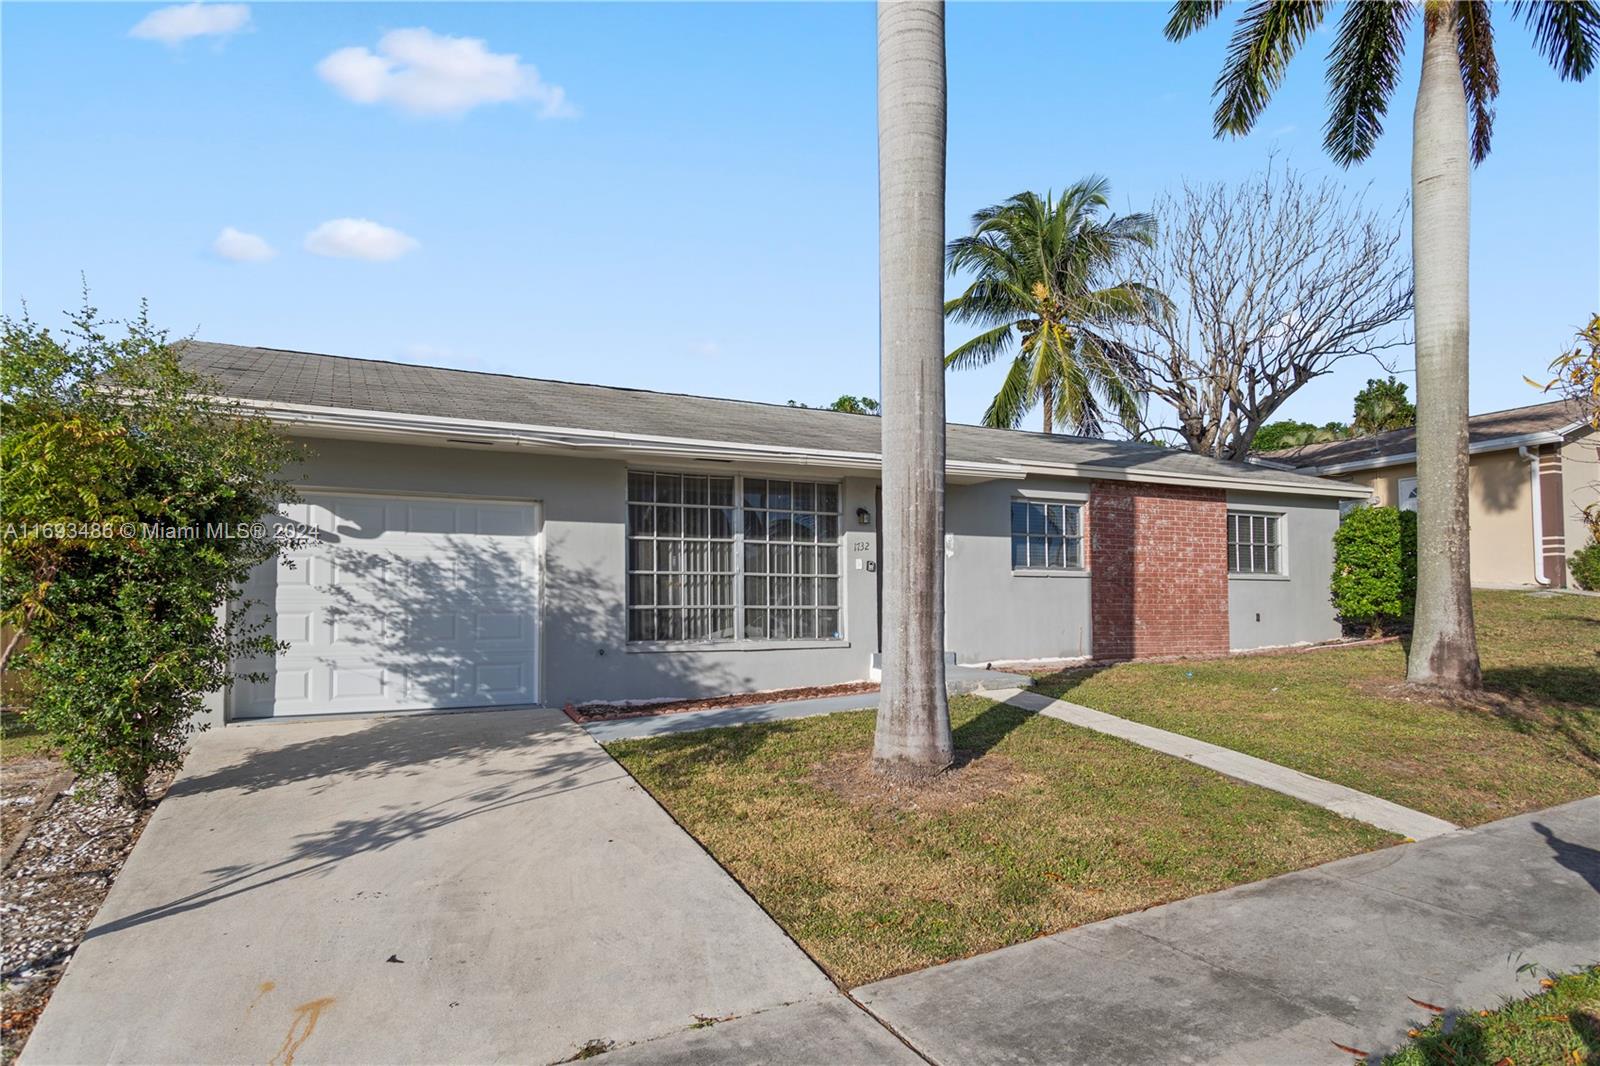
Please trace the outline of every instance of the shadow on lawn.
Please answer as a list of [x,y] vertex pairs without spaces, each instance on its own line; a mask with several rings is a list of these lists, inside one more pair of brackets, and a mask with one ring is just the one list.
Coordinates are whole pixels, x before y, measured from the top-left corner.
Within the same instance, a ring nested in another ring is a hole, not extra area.
[[[607,747],[623,757],[637,744],[648,749],[651,773],[674,782],[716,763],[743,764],[768,756],[768,745],[796,733],[817,719],[789,719],[619,741]],[[1034,714],[1005,704],[994,703],[952,728],[952,741],[957,753],[955,768],[963,767],[988,753]],[[873,733],[868,722],[856,742],[864,746],[863,759],[869,755]],[[872,714],[872,711],[843,712],[843,715]],[[804,757],[810,758],[817,753],[807,751]]]
[[1600,763],[1600,664],[1595,668],[1564,666],[1525,666],[1488,668],[1484,670],[1485,708],[1517,732],[1527,735],[1555,735],[1591,762]]

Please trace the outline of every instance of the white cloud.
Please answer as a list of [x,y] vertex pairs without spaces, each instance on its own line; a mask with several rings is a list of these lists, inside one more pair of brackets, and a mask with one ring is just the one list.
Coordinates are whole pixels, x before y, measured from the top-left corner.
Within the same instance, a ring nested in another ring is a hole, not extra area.
[[237,262],[261,262],[272,258],[277,253],[266,240],[258,235],[242,231],[229,226],[223,228],[213,243],[213,249],[220,257]]
[[324,222],[309,233],[304,242],[304,248],[314,254],[327,257],[385,261],[396,259],[420,246],[416,240],[400,231],[366,219],[342,218]]
[[173,47],[193,37],[208,36],[224,37],[243,30],[250,22],[250,9],[246,4],[212,4],[193,2],[158,9],[141,19],[129,32],[131,37],[160,41]]
[[518,55],[490,53],[482,39],[441,35],[424,28],[392,30],[380,37],[375,52],[363,46],[346,47],[331,53],[316,65],[319,76],[348,99],[365,104],[388,103],[418,115],[459,115],[484,104],[526,100],[536,104],[540,118],[563,118],[577,115],[561,87],[543,81],[534,66],[522,63]]

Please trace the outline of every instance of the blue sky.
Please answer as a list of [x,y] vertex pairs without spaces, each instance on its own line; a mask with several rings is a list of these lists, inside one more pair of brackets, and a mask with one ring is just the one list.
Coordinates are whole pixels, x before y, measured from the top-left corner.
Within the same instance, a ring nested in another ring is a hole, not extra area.
[[[874,8],[865,4],[258,4],[156,16],[157,5],[3,4],[3,308],[50,320],[75,301],[81,271],[105,311],[125,314],[146,296],[160,325],[207,339],[781,402],[877,392]],[[1058,187],[1092,172],[1109,177],[1117,210],[1139,210],[1178,179],[1229,180],[1261,168],[1274,147],[1297,167],[1369,189],[1372,202],[1397,208],[1408,190],[1410,116],[1419,50],[1413,45],[1384,140],[1368,164],[1342,172],[1320,152],[1326,35],[1314,40],[1250,138],[1212,139],[1209,92],[1226,45],[1226,26],[1176,46],[1163,40],[1164,3],[954,4],[949,9],[949,233],[963,232],[971,211],[1022,189]],[[1600,301],[1600,76],[1581,86],[1558,81],[1506,10],[1497,10],[1502,94],[1492,155],[1473,177],[1473,411],[1536,401],[1521,376],[1538,373]],[[1348,415],[1350,396],[1378,367],[1353,361],[1298,393],[1282,413],[1319,422]],[[976,422],[1002,373],[998,366],[949,378],[951,419]],[[435,50],[467,83],[405,73],[416,50]]]

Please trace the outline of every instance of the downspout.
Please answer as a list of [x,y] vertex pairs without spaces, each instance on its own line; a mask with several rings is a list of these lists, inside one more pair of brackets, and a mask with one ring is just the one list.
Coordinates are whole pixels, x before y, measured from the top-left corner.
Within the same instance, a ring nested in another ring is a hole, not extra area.
[[1540,459],[1537,451],[1530,452],[1529,447],[1524,445],[1518,447],[1518,455],[1530,464],[1530,469],[1534,571],[1535,580],[1539,585],[1548,587],[1551,583],[1545,572],[1544,561]]

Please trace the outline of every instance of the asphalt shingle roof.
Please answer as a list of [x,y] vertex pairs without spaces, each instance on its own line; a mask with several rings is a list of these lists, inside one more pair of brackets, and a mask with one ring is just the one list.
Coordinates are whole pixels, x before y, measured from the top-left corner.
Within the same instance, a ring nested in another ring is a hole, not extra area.
[[[607,431],[734,444],[879,454],[880,418],[807,408],[423,366],[277,349],[191,341],[183,343],[182,359],[191,370],[212,381],[222,394],[245,400],[573,429]],[[1271,487],[1330,488],[1333,482],[1274,468],[1217,460],[1191,453],[1131,442],[950,424],[947,435],[947,455],[952,461],[1073,464],[1131,475],[1137,469],[1174,476],[1221,477]]]
[[[1260,453],[1262,458],[1299,467],[1320,467],[1335,464],[1415,454],[1416,436],[1414,427],[1369,436],[1311,444]],[[1542,432],[1558,431],[1576,422],[1580,417],[1576,407],[1565,399],[1470,416],[1468,422],[1469,439],[1472,444]]]

